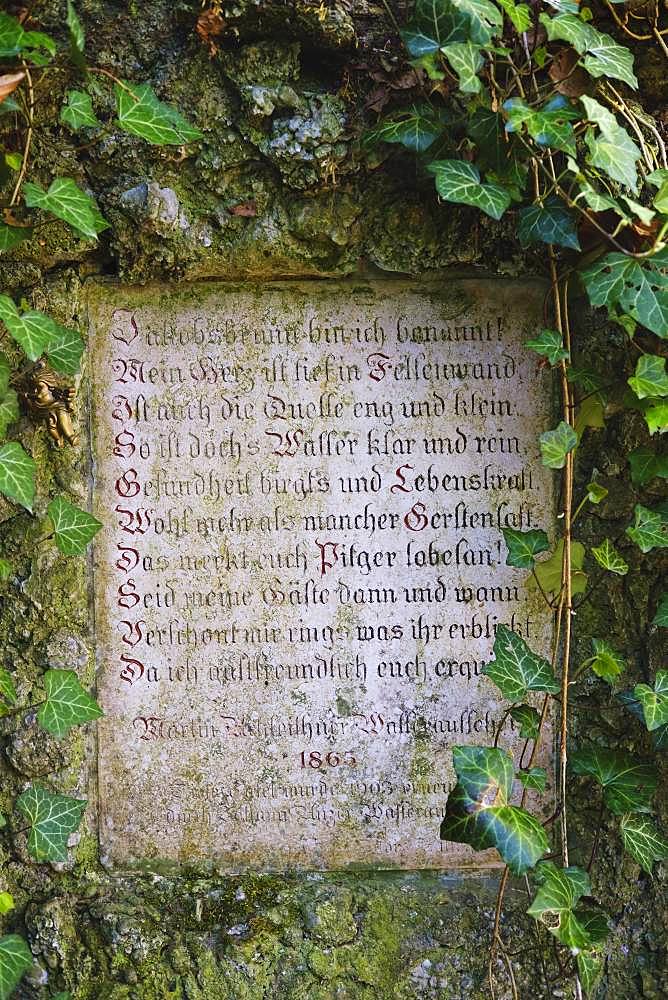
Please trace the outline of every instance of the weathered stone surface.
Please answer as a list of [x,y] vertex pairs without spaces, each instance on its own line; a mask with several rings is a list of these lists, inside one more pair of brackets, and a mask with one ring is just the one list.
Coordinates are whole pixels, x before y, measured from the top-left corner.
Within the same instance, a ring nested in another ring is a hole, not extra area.
[[[544,525],[552,513],[552,476],[538,461],[535,427],[550,425],[550,394],[524,342],[540,324],[543,284],[450,279],[444,285],[359,279],[345,283],[291,283],[134,291],[93,287],[91,294],[95,511],[107,525],[95,547],[96,616],[100,695],[106,714],[99,724],[102,855],[111,862],[214,859],[227,868],[424,867],[493,862],[492,854],[473,860],[468,848],[439,842],[438,830],[453,773],[447,750],[458,743],[493,741],[507,708],[482,672],[500,622],[514,629],[534,647],[548,653],[551,626],[538,593],[525,587],[524,573],[506,566],[501,527],[526,530]],[[522,744],[507,723],[499,745]]]

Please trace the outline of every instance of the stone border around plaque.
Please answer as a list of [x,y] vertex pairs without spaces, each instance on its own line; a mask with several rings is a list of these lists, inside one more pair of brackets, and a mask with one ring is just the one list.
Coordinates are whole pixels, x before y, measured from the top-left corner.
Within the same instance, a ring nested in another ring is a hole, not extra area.
[[[307,870],[496,868],[498,855],[439,841],[439,827],[454,776],[449,749],[459,743],[491,743],[507,706],[481,669],[491,655],[495,625],[507,623],[541,653],[549,654],[553,626],[525,572],[508,567],[500,527],[545,528],[554,522],[554,476],[539,463],[538,433],[553,424],[551,379],[523,343],[541,328],[547,286],[542,280],[444,276],[427,280],[368,277],[136,287],[96,280],[86,282],[91,380],[91,473],[93,512],[104,524],[92,552],[98,696],[106,714],[98,725],[99,836],[102,862],[113,867],[213,866],[222,872]],[[499,745],[520,753],[519,732],[507,723]],[[553,787],[551,729],[540,757]]]

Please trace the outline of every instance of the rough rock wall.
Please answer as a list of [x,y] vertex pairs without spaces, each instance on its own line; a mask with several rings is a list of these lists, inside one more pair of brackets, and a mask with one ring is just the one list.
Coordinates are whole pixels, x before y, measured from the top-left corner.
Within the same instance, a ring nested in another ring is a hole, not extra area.
[[[38,125],[34,143],[34,180],[68,174],[95,193],[112,226],[95,248],[51,222],[0,264],[3,290],[26,298],[63,321],[82,321],[81,282],[90,274],[116,274],[128,282],[187,280],[196,277],[326,276],[376,268],[415,274],[455,266],[509,274],[542,271],[542,254],[522,254],[512,235],[512,221],[495,226],[471,212],[437,204],[431,182],[421,177],[410,159],[394,154],[381,164],[362,156],[359,134],[381,103],[411,96],[414,83],[383,5],[361,1],[323,3],[259,0],[220,4],[225,26],[212,54],[195,27],[200,8],[196,2],[79,0],[91,60],[125,78],[151,81],[159,95],[184,108],[206,135],[184,155],[173,149],[154,149],[112,129],[91,148],[54,124],[62,95],[74,82],[63,73],[38,82]],[[415,874],[216,878],[185,872],[178,878],[112,875],[99,865],[93,815],[88,816],[67,866],[31,864],[10,805],[27,781],[45,774],[67,793],[88,793],[94,736],[78,733],[58,744],[28,717],[2,720],[0,810],[11,818],[0,834],[0,864],[18,906],[1,927],[28,935],[37,964],[16,995],[34,1000],[68,989],[77,998],[209,1000],[446,1000],[487,998],[486,953],[496,888],[493,879]],[[3,665],[15,670],[22,696],[47,667],[72,667],[92,683],[93,665],[86,562],[57,558],[36,521],[0,499],[0,540],[14,573],[0,585]],[[612,999],[668,996],[666,905],[660,867],[653,882],[622,852],[616,834],[604,827],[594,891],[615,917],[611,953],[598,997]],[[575,622],[582,633],[608,637],[629,656],[631,684],[666,663],[647,609],[659,588],[660,558],[639,557],[640,571],[599,588],[595,601]],[[624,528],[636,499],[623,453],[646,439],[640,415],[619,413],[586,439],[581,460],[581,485],[597,470],[611,496],[582,521],[585,537],[595,542]],[[43,431],[23,421],[19,436],[36,461],[42,506],[55,491],[86,500],[86,445],[56,452]],[[521,883],[510,892],[506,934],[514,927],[516,973],[522,997],[564,996],[558,985],[547,986],[541,968],[552,948],[521,913],[526,899]],[[639,726],[610,704],[606,684],[592,677],[579,702],[578,734],[652,752]],[[578,334],[589,365],[632,369],[622,337],[596,317],[582,324]],[[599,812],[585,786],[571,825],[578,840],[573,861],[586,863]],[[649,111],[660,104],[661,68],[652,51],[641,54],[640,75]],[[58,34],[65,3],[48,0],[38,6],[44,29]]]

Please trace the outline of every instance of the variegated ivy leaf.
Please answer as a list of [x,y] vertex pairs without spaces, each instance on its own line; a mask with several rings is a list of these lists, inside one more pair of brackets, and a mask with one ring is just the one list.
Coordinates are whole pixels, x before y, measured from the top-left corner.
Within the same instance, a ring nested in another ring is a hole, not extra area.
[[610,307],[616,305],[621,312],[627,314],[662,338],[668,338],[668,274],[664,273],[668,262],[668,256],[664,250],[646,260],[636,261],[621,253],[608,254],[583,271],[581,276],[592,305]]
[[660,600],[654,617],[652,620],[652,624],[664,627],[668,627],[668,592],[664,592]]
[[612,37],[599,31],[575,14],[562,13],[553,18],[543,14],[539,17],[547,32],[549,41],[562,40],[569,42],[579,54],[584,55],[584,67],[590,75],[596,78],[603,76],[621,80],[637,90],[638,82],[633,70],[633,56],[629,50],[615,42]]
[[69,32],[71,46],[73,50],[83,56],[85,44],[85,37],[83,28],[71,0],[67,1],[67,14],[66,21]]
[[493,650],[495,659],[484,666],[482,673],[490,678],[499,688],[506,699],[514,702],[521,701],[529,691],[540,691],[555,694],[561,689],[554,676],[550,662],[532,651],[525,641],[511,629],[504,625],[498,625]]
[[31,511],[35,490],[35,474],[36,468],[34,460],[27,454],[19,443],[14,441],[4,444],[0,449],[0,493]]
[[449,0],[453,7],[467,19],[470,39],[477,45],[487,45],[493,38],[501,33],[503,26],[503,17],[496,6],[488,0]]
[[544,767],[532,767],[527,769],[523,769],[517,772],[515,776],[526,789],[535,790],[544,792],[547,780],[547,773]]
[[47,510],[53,524],[56,545],[63,554],[70,556],[83,554],[88,544],[101,528],[102,524],[96,518],[72,504],[63,497],[56,497],[48,506]]
[[380,141],[388,143],[401,144],[413,152],[420,153],[426,151],[443,132],[445,125],[444,120],[436,115],[433,108],[429,105],[414,105],[413,107],[403,110],[386,118],[367,133],[365,137],[365,144],[372,144]]
[[[562,585],[563,550],[563,540],[560,540],[550,558],[536,564],[534,572],[542,589],[547,595],[560,593]],[[585,555],[585,549],[581,542],[571,542],[571,593],[575,595],[585,592],[588,578],[582,569]]]
[[520,738],[525,739],[536,739],[540,729],[540,724],[541,714],[533,707],[526,704],[522,704],[511,707],[510,713],[511,719],[520,726]]
[[634,485],[642,486],[649,482],[656,477],[661,478],[668,478],[668,455],[657,455],[650,446],[640,446],[629,453],[628,457],[631,473],[631,478]]
[[508,551],[506,564],[518,568],[532,569],[535,565],[535,555],[547,551],[549,547],[548,535],[541,529],[522,531],[511,528],[503,528],[502,532]]
[[[8,1000],[14,992],[24,974],[33,966],[33,956],[25,940],[18,935],[12,934],[0,938],[0,1000]],[[2,23],[0,19],[0,33],[2,30]]]
[[530,7],[523,3],[516,4],[511,0],[499,0],[499,5],[503,10],[519,34],[526,32],[532,23],[532,16]]
[[96,239],[99,233],[109,227],[109,223],[102,217],[93,198],[78,187],[71,178],[55,178],[50,185],[48,191],[31,182],[27,182],[22,186],[26,206],[40,208],[63,220],[85,238]]
[[17,702],[17,694],[12,674],[4,668],[0,668],[0,717],[7,714],[8,710],[16,706]]
[[46,672],[44,679],[46,691],[46,699],[39,709],[37,717],[41,727],[59,739],[66,735],[72,727],[101,717],[103,713],[99,705],[82,687],[75,672],[70,670],[53,669]]
[[181,145],[202,138],[201,131],[189,123],[177,109],[159,100],[148,83],[136,85],[124,82],[122,86],[116,83],[115,90],[118,125],[125,131],[155,145]]
[[651,732],[668,723],[668,670],[657,671],[653,689],[645,684],[638,684],[633,690],[633,694],[642,706],[644,719],[647,729]]
[[557,245],[576,250],[580,249],[575,220],[569,211],[558,201],[549,199],[542,204],[531,205],[520,209],[517,232],[521,245],[525,247],[532,243],[540,242]]
[[655,548],[668,548],[668,526],[664,521],[660,513],[649,509],[638,503],[634,509],[635,523],[626,529],[626,533],[639,547],[644,554]]
[[7,389],[0,401],[0,436],[4,436],[9,425],[19,418],[19,411],[18,398],[14,389]]
[[560,469],[565,466],[567,455],[578,445],[578,437],[572,426],[562,420],[555,429],[542,433],[539,439],[542,458],[542,464],[549,468]]
[[598,676],[610,683],[612,683],[626,667],[626,662],[609,644],[602,640],[594,638],[592,640],[593,657],[591,664],[592,671]]
[[666,359],[656,355],[643,354],[637,361],[635,375],[628,379],[628,383],[640,400],[648,397],[661,397],[668,396],[668,374],[666,370]]
[[16,806],[28,819],[30,826],[28,841],[28,850],[35,860],[61,862],[67,860],[67,840],[78,829],[87,800],[81,800],[49,791],[38,785],[32,785],[17,799]]
[[668,429],[668,401],[662,400],[658,401],[652,400],[648,400],[650,404],[644,412],[644,416],[649,432],[652,435],[658,432],[664,434]]
[[525,346],[542,356],[546,357],[551,365],[556,365],[562,360],[568,359],[570,353],[564,348],[562,335],[556,330],[547,328],[543,328],[540,332],[537,337],[531,340],[525,341]]
[[582,117],[563,96],[559,95],[545,104],[541,110],[530,107],[522,98],[511,98],[504,102],[503,109],[507,117],[506,131],[510,133],[520,130],[525,127],[530,136],[538,145],[550,147],[575,156],[576,152],[575,136],[571,121]]
[[596,746],[575,751],[570,757],[570,766],[575,774],[592,777],[602,786],[605,805],[616,815],[621,815],[627,812],[648,812],[657,786],[657,771],[652,766],[638,761],[636,757],[624,751],[613,750]]
[[574,951],[589,950],[601,943],[602,925],[598,922],[602,919],[607,937],[607,927],[605,915],[598,913],[599,921],[592,923],[591,918],[596,911],[576,909],[581,897],[591,895],[591,887],[588,873],[577,867],[559,868],[553,862],[545,861],[537,865],[534,877],[540,887],[527,913],[536,919],[543,922],[560,943]]
[[468,844],[478,851],[495,847],[513,874],[520,875],[531,869],[548,850],[547,836],[540,822],[524,809],[508,804],[513,788],[514,765],[511,756],[499,749],[470,746],[453,747],[453,764],[459,781],[448,798],[445,815],[440,828],[441,839]]
[[60,373],[71,375],[78,372],[85,345],[81,335],[75,330],[54,323],[54,333],[47,351],[48,359],[52,367]]
[[510,204],[511,198],[509,191],[497,184],[481,182],[479,171],[473,164],[459,160],[440,160],[429,163],[427,170],[435,175],[435,184],[439,196],[448,201],[471,206],[479,209],[496,220],[500,219]]
[[592,996],[602,974],[604,966],[603,956],[595,951],[582,951],[577,954],[576,959],[578,974],[583,991],[588,996]]
[[32,236],[33,232],[32,228],[26,227],[9,226],[5,224],[0,224],[0,252],[5,252],[12,249],[19,244]]
[[443,53],[458,77],[460,91],[467,93],[479,93],[483,87],[477,75],[484,63],[480,48],[470,42],[452,42],[442,48]]
[[599,565],[606,570],[621,576],[627,575],[629,567],[618,551],[610,540],[606,538],[600,545],[591,549],[592,554]]
[[654,822],[645,816],[635,815],[630,813],[623,816],[620,825],[620,829],[625,849],[647,873],[651,875],[654,862],[668,859],[668,841],[656,828]]

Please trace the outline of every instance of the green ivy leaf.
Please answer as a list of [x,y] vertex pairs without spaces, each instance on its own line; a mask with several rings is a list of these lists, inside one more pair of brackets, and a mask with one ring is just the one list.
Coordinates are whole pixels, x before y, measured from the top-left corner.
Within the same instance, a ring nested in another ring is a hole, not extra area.
[[442,48],[443,53],[458,77],[460,91],[464,93],[479,93],[483,87],[477,75],[484,63],[480,48],[471,42],[452,42]]
[[15,304],[11,298],[5,295],[0,295],[0,319],[4,323],[13,339],[21,346],[30,360],[37,360],[49,346],[56,330],[54,321],[48,316],[42,313],[32,310],[20,314]]
[[575,157],[576,153],[575,133],[570,122],[580,117],[580,113],[573,108],[563,97],[559,96],[549,102],[540,110],[530,107],[522,98],[511,98],[504,102],[503,109],[507,117],[506,132],[512,133],[520,130],[524,126],[531,137],[538,145],[557,149]]
[[654,617],[652,620],[652,624],[663,627],[668,627],[668,592],[664,592],[660,600]]
[[470,37],[473,42],[480,45],[487,45],[492,38],[500,34],[503,27],[503,17],[495,5],[488,0],[450,0],[454,8],[463,15],[468,23]]
[[101,522],[85,511],[75,506],[63,497],[59,495],[48,505],[47,512],[53,523],[56,546],[65,556],[82,555],[85,551],[86,547],[102,526]]
[[580,249],[575,220],[568,210],[555,201],[548,201],[541,205],[537,204],[528,206],[520,209],[517,234],[523,248],[532,243],[540,242],[557,245],[576,250]]
[[529,870],[548,849],[548,842],[544,829],[537,819],[525,810],[508,804],[512,793],[514,768],[512,757],[500,749],[470,746],[455,746],[453,750],[453,762],[459,782],[449,796],[440,832],[441,839],[469,844],[477,851],[495,847],[513,874],[520,875]]
[[71,0],[68,0],[66,22],[69,32],[70,43],[72,51],[80,56],[83,56],[85,45],[85,36],[83,28]]
[[364,141],[369,145],[379,141],[403,145],[412,152],[421,153],[427,150],[442,133],[444,128],[444,120],[436,116],[433,109],[428,105],[416,105],[388,117],[367,133]]
[[539,439],[543,466],[554,469],[562,469],[566,463],[566,456],[578,445],[578,437],[574,429],[566,421],[561,421],[555,429],[542,433]]
[[662,184],[654,198],[653,203],[658,212],[664,215],[668,214],[668,178]]
[[592,638],[592,647],[594,655],[591,664],[592,671],[598,676],[610,683],[612,683],[626,667],[626,662],[609,644],[602,640]]
[[661,835],[652,821],[646,817],[630,813],[622,817],[620,827],[624,848],[645,871],[651,875],[654,862],[668,859],[668,840]]
[[33,232],[32,228],[24,227],[9,226],[5,224],[0,224],[0,252],[5,252],[12,249],[19,244],[32,237]]
[[600,942],[599,934],[592,935],[589,921],[590,911],[575,910],[580,898],[591,894],[591,887],[588,873],[577,867],[559,868],[550,861],[539,862],[536,868],[535,878],[540,887],[527,913],[537,920],[543,922],[560,943],[569,948],[578,951],[590,949]]
[[[0,1000],[9,1000],[24,974],[33,966],[33,956],[26,942],[20,936],[13,934],[0,938]],[[0,33],[2,29],[2,23],[0,19]]]
[[115,85],[118,124],[125,132],[137,136],[154,145],[181,145],[202,138],[201,131],[188,123],[184,117],[173,107],[160,101],[148,84],[135,85],[125,82],[123,86]]
[[663,521],[660,513],[651,510],[637,503],[634,509],[635,520],[634,525],[627,528],[626,533],[639,547],[644,554],[655,548],[668,548],[668,526]]
[[60,325],[54,322],[53,334],[47,350],[48,359],[52,367],[57,371],[64,374],[72,375],[78,372],[85,345],[83,340],[78,331]]
[[594,952],[586,952],[582,951],[577,954],[576,958],[579,980],[586,995],[592,995],[603,972],[604,964],[602,956]]
[[4,558],[0,557],[0,580],[6,580],[10,575],[12,571],[12,566],[10,562]]
[[549,546],[548,536],[543,530],[535,529],[524,532],[510,528],[504,528],[502,532],[508,551],[506,564],[513,567],[531,569],[535,566],[535,555],[548,550]]
[[597,505],[603,501],[608,495],[609,490],[598,483],[594,481],[587,484],[587,498],[592,505]]
[[668,478],[668,456],[659,456],[648,446],[640,446],[629,453],[628,458],[631,471],[631,478],[634,485],[643,486],[654,478]]
[[32,512],[32,506],[35,490],[35,473],[36,467],[34,461],[17,442],[9,442],[0,447],[0,492],[10,499],[17,502]]
[[666,370],[666,359],[656,355],[642,354],[637,362],[635,375],[628,379],[628,383],[640,400],[649,397],[663,397],[668,395],[668,374]]
[[585,141],[589,151],[588,162],[594,167],[603,171],[613,180],[628,187],[633,191],[637,191],[637,172],[636,163],[640,156],[640,151],[638,147],[623,128],[618,125],[615,131],[595,136],[590,130],[585,133]]
[[13,896],[10,893],[5,891],[6,892],[0,892],[0,915],[4,915],[15,908],[15,904]]
[[16,706],[18,698],[12,674],[4,668],[0,668],[0,717],[7,714],[8,710]]
[[82,687],[75,672],[71,670],[53,669],[46,672],[44,680],[47,695],[46,700],[39,709],[37,717],[42,728],[59,739],[65,736],[73,727],[101,717],[103,713],[99,705]]
[[62,108],[60,114],[60,120],[74,130],[84,127],[93,127],[102,125],[93,110],[91,96],[84,91],[70,90],[66,93],[67,102]]
[[[561,590],[562,582],[563,540],[560,540],[550,558],[536,564],[535,573],[541,587],[546,594],[558,594]],[[585,554],[585,549],[581,542],[571,542],[571,591],[573,595],[583,593],[586,589],[588,576],[582,570]]]
[[570,758],[570,766],[575,774],[593,777],[602,787],[605,805],[616,815],[621,815],[627,812],[648,812],[657,786],[657,772],[652,766],[640,762],[632,755],[623,751],[618,751],[600,747],[591,747],[575,751]]
[[482,673],[490,678],[499,688],[506,699],[514,702],[521,701],[529,691],[540,691],[555,694],[561,690],[548,661],[532,651],[525,641],[513,631],[504,625],[498,625],[493,650],[495,659],[485,665]]
[[401,36],[411,56],[419,58],[432,54],[438,53],[441,47],[453,41],[466,41],[468,37],[467,19],[445,0],[416,0],[413,18],[406,28],[401,31]]
[[610,540],[606,538],[600,545],[591,549],[592,554],[600,566],[606,570],[621,576],[627,575],[629,567],[618,551]]
[[4,395],[8,389],[12,368],[7,358],[4,354],[0,353],[0,395]]
[[7,389],[0,403],[0,436],[4,436],[9,425],[19,418],[19,410],[18,399],[16,393],[13,389]]
[[517,772],[515,776],[525,788],[544,792],[547,780],[547,773],[544,767],[532,767],[527,769],[523,769]]
[[543,328],[537,337],[531,340],[525,341],[525,346],[542,356],[546,357],[551,365],[556,365],[562,360],[569,359],[569,352],[564,348],[562,336],[556,329]]
[[99,232],[109,227],[109,223],[102,217],[93,198],[80,189],[71,178],[55,178],[46,192],[38,185],[28,181],[22,186],[26,206],[40,208],[63,220],[84,238],[96,239]]
[[590,427],[599,429],[605,426],[604,417],[604,406],[600,399],[595,394],[584,399],[578,406],[574,423],[574,430],[579,440],[586,427]]
[[14,57],[20,53],[25,32],[18,20],[5,13],[0,12],[0,58],[10,58]]
[[521,34],[527,31],[531,25],[532,21],[531,9],[524,3],[516,4],[511,0],[499,0],[499,5],[503,10],[513,25],[516,31]]
[[[642,705],[635,696],[633,690],[629,689],[624,691],[617,693],[616,698],[645,726],[644,710]],[[658,728],[650,733],[651,739],[656,750],[668,750],[668,724]]]
[[583,63],[584,67],[590,75],[596,78],[603,76],[621,80],[632,88],[637,90],[638,82],[633,70],[633,56],[629,50],[617,44],[612,37],[599,31],[576,15],[568,13],[563,13],[551,18],[544,14],[540,15],[540,21],[546,28],[549,40],[563,40],[569,42],[579,54],[586,54]]
[[80,800],[57,793],[52,793],[38,785],[32,785],[17,800],[16,805],[29,821],[30,827],[28,842],[28,849],[33,858],[38,861],[47,861],[62,862],[67,860],[67,839],[79,826],[87,800]]
[[651,404],[644,412],[644,417],[651,436],[657,432],[664,433],[668,430],[668,402],[664,401],[655,402],[652,399]]
[[435,184],[439,196],[448,201],[471,206],[479,209],[496,220],[501,218],[511,202],[511,194],[500,185],[481,182],[478,170],[470,163],[458,160],[441,160],[429,163],[427,170],[435,175]]
[[662,670],[657,672],[653,689],[645,684],[636,685],[632,692],[642,706],[644,719],[647,729],[651,732],[663,726],[668,724],[668,670]]
[[610,253],[582,272],[581,276],[586,288],[592,306],[605,306],[618,305],[622,312],[626,313],[660,337],[668,338],[668,276],[660,270],[668,261],[661,253],[645,261],[630,260],[624,253]]
[[510,713],[511,719],[520,726],[520,738],[527,740],[537,738],[540,728],[540,724],[541,714],[533,707],[526,704],[522,704],[511,707]]

